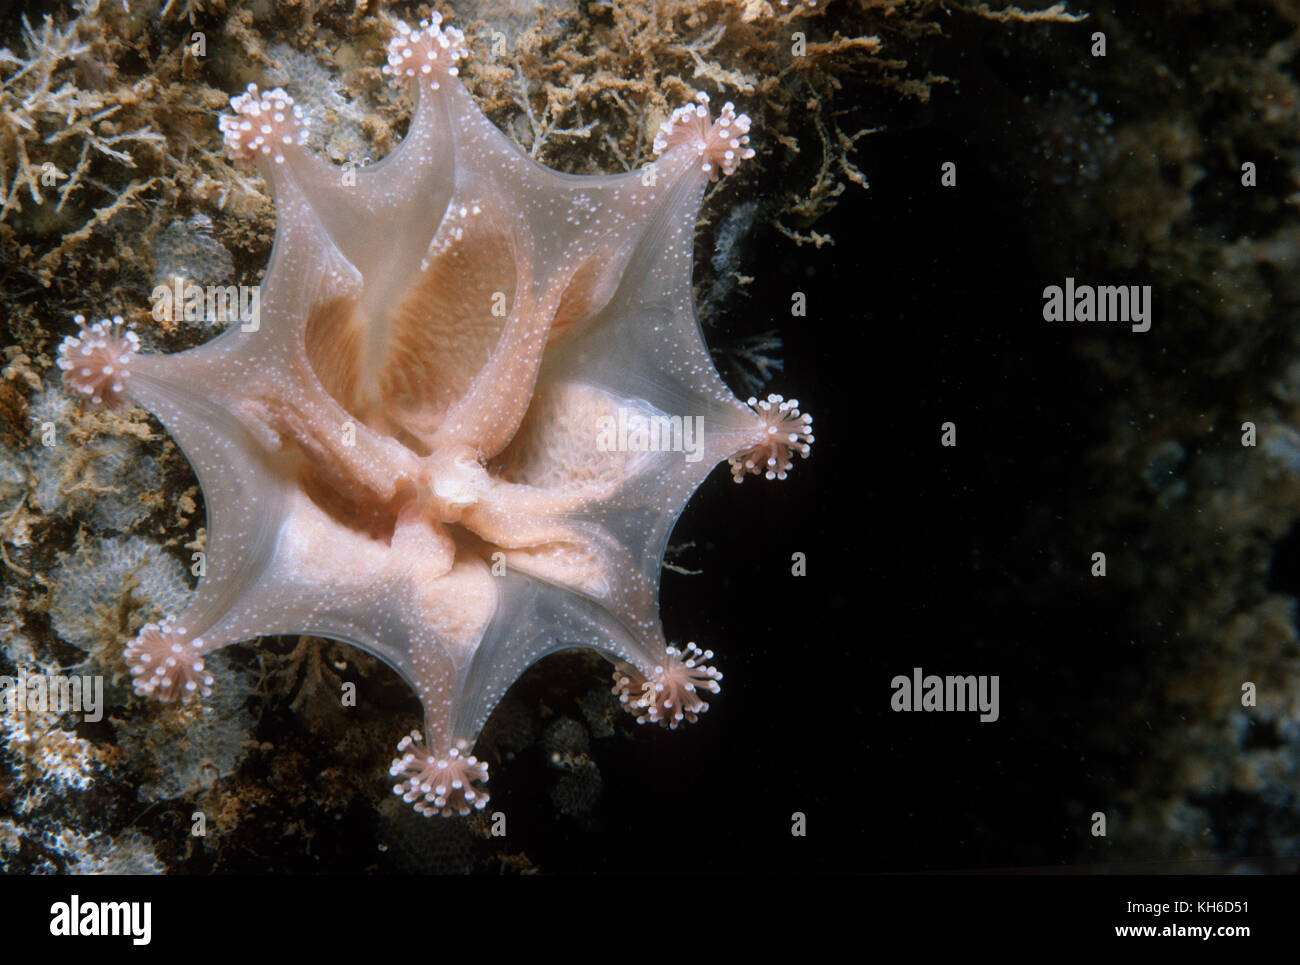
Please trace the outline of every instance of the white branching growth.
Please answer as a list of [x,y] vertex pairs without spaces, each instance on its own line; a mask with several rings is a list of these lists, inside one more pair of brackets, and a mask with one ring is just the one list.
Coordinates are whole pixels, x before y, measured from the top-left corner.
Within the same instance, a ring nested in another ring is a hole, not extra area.
[[159,21],[165,21],[175,11],[176,20],[187,19],[191,25],[195,24],[198,14],[208,12],[222,12],[226,10],[225,0],[167,0],[159,14]]
[[[39,204],[46,203],[45,188],[57,198],[57,212],[83,184],[95,158],[104,156],[133,169],[136,165],[129,148],[140,144],[161,142],[164,137],[146,125],[127,131],[117,130],[117,122],[104,123],[124,106],[115,92],[81,89],[71,76],[78,59],[87,56],[91,47],[78,40],[78,20],[60,28],[47,16],[38,31],[23,17],[23,54],[0,48],[0,221],[13,210],[22,210],[22,195]],[[53,149],[68,140],[80,141],[77,159],[64,170],[49,159]]]

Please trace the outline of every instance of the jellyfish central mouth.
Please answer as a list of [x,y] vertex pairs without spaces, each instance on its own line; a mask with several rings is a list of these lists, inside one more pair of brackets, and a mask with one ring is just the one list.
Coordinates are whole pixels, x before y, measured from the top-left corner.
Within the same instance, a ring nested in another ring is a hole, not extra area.
[[494,483],[472,447],[464,445],[454,445],[437,450],[427,458],[428,478],[427,490],[437,517],[445,523],[458,522],[464,510],[477,503],[482,496]]

